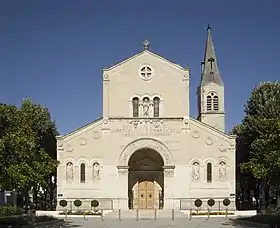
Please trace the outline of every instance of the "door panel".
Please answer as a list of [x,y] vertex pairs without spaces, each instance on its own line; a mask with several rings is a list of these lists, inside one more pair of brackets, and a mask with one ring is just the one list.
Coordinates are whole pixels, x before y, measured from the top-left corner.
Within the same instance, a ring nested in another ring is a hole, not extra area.
[[147,204],[146,208],[149,209],[153,209],[154,207],[154,183],[150,181],[147,181],[146,189],[147,193],[146,194],[147,198],[146,196],[147,200]]
[[143,181],[138,184],[139,196],[138,198],[139,202],[139,208],[142,209],[153,209],[154,207],[154,183],[150,181]]

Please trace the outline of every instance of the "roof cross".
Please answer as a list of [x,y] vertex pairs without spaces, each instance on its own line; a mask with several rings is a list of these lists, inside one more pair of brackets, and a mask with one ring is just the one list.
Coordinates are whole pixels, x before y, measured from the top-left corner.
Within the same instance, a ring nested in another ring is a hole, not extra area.
[[208,59],[208,63],[209,61],[211,65],[211,69],[210,73],[214,74],[213,73],[213,62],[215,62],[215,59],[212,57]]
[[146,40],[142,43],[144,47],[144,50],[148,50],[150,45],[150,42],[147,40]]

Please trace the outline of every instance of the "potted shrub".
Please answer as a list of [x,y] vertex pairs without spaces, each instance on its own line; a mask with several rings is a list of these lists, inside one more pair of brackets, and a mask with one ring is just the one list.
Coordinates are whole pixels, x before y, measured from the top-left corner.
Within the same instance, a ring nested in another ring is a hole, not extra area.
[[[207,203],[210,208],[213,208],[211,207],[215,205],[215,200],[211,198],[211,199],[208,200]],[[208,207],[208,219],[210,214],[210,209]]]
[[93,207],[95,212],[99,210],[96,210],[96,209],[99,205],[99,201],[97,200],[92,200],[91,203],[92,208]]
[[74,205],[78,208],[79,211],[79,208],[82,204],[81,200],[78,199],[74,201]]
[[226,197],[223,201],[223,205],[226,206],[226,219],[228,216],[228,206],[230,205],[231,201],[227,198]]
[[197,215],[198,213],[198,211],[201,206],[202,206],[202,202],[201,199],[196,199],[194,203],[196,207],[197,211]]

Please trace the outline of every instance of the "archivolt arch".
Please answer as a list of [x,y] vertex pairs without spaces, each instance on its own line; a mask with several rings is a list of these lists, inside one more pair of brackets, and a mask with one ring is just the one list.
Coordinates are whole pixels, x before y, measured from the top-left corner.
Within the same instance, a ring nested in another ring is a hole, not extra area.
[[167,146],[166,146],[161,142],[157,140],[149,138],[143,138],[134,141],[128,144],[123,150],[120,155],[119,159],[118,166],[128,166],[128,162],[130,157],[131,157],[134,152],[140,149],[147,148],[157,151],[161,156],[164,162],[164,166],[174,166],[172,154],[171,153]]

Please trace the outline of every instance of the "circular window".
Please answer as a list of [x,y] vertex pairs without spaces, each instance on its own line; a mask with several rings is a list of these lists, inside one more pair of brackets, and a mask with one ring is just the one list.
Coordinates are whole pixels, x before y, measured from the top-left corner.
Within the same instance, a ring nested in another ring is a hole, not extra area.
[[141,79],[146,80],[150,80],[152,77],[154,73],[154,70],[152,69],[153,68],[147,65],[143,66],[139,69],[139,75]]

